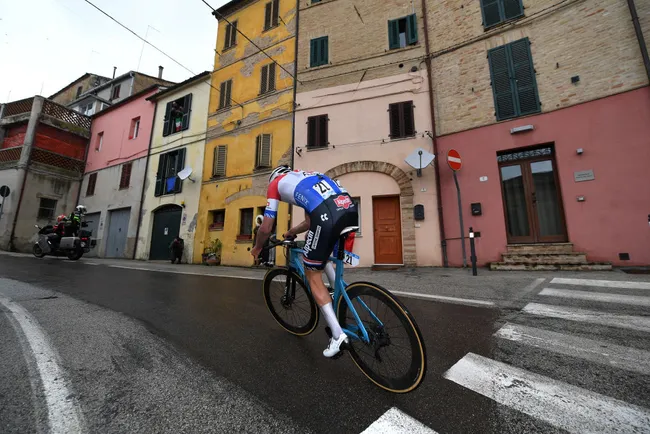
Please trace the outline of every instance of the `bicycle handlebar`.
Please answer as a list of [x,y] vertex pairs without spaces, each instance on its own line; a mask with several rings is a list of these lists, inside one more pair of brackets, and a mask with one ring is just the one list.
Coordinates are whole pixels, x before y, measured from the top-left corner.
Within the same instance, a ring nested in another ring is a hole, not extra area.
[[[279,240],[275,237],[271,237],[270,239],[269,237],[269,245],[262,248],[264,249],[261,250],[269,250],[278,246],[283,245],[291,247],[295,247],[296,245],[296,238]],[[247,250],[249,251],[251,250],[250,246]]]

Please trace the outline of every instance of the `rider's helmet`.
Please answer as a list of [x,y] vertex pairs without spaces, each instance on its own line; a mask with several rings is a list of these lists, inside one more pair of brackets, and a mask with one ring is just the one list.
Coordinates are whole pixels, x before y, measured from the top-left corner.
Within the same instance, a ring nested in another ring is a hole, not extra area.
[[67,219],[68,218],[64,215],[59,215],[57,218],[57,223],[61,223],[63,221]]
[[82,215],[86,214],[87,210],[87,208],[86,207],[82,205],[78,205],[75,209],[76,213],[80,215]]
[[286,165],[282,165],[277,167],[271,172],[271,173],[269,177],[269,183],[273,181],[279,175],[291,172],[291,170],[290,166]]

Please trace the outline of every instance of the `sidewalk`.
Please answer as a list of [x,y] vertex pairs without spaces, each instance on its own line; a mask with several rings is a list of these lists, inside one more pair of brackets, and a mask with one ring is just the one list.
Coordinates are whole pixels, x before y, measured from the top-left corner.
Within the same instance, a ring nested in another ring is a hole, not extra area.
[[[370,281],[386,288],[400,296],[404,296],[484,307],[498,307],[508,309],[518,309],[538,292],[554,277],[568,277],[576,279],[591,279],[650,282],[650,275],[641,275],[627,274],[619,270],[604,272],[540,272],[518,271],[491,271],[487,269],[479,269],[477,277],[471,276],[471,269],[426,267],[428,268],[407,268],[394,271],[373,271],[368,268],[347,268],[344,276],[348,282],[361,281]],[[253,280],[262,280],[268,268],[191,265],[186,264],[174,265],[166,261],[138,261],[123,259],[81,258],[79,264],[149,271]],[[5,255],[36,259],[32,255],[4,252],[0,252],[0,256]],[[51,260],[66,260],[62,258],[47,258]]]

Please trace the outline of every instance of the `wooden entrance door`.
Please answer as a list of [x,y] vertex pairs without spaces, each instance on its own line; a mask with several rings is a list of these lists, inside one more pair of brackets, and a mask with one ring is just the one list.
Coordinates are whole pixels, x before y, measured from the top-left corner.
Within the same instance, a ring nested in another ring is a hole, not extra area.
[[512,153],[499,156],[499,165],[506,223],[508,243],[512,244],[523,243],[567,242],[567,237],[556,167],[551,146],[540,149]]
[[385,196],[381,197],[373,197],[373,216],[375,264],[403,264],[402,251],[401,222],[401,213],[399,196]]

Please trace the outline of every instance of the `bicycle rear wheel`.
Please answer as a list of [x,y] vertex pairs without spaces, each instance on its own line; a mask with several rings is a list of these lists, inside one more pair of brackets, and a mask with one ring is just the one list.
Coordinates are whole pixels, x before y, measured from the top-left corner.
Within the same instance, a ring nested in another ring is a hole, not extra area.
[[313,297],[300,277],[293,271],[286,268],[275,268],[268,271],[263,282],[263,291],[266,304],[270,312],[279,325],[292,334],[302,336],[312,333],[318,323],[319,311]]
[[396,393],[404,393],[412,391],[420,385],[426,372],[426,352],[423,339],[415,320],[403,304],[387,290],[375,284],[367,282],[354,282],[347,287],[346,291],[370,338],[370,343],[363,342],[354,316],[344,298],[340,297],[337,308],[339,322],[344,329],[355,330],[358,338],[349,337],[349,352],[354,362],[365,375],[378,386],[388,391]]

